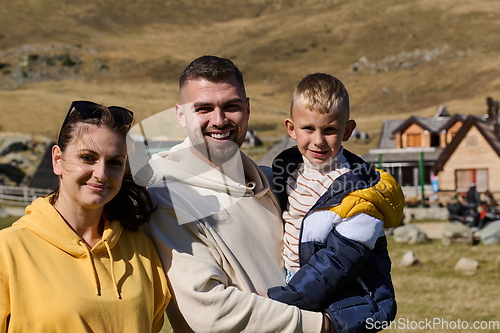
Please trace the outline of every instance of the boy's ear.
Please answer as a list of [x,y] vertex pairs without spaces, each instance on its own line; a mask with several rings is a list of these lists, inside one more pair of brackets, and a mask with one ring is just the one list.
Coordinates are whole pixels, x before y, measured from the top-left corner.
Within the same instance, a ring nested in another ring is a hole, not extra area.
[[285,119],[285,121],[284,122],[287,129],[287,131],[290,137],[295,140],[297,139],[293,122],[291,119]]
[[353,132],[356,127],[356,122],[352,119],[348,121],[346,125],[344,135],[342,139],[342,141],[348,141],[351,136]]

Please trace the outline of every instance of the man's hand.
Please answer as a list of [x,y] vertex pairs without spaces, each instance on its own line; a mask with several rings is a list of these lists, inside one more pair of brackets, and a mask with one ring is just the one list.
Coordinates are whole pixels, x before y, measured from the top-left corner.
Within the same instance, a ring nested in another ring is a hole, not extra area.
[[336,333],[336,332],[332,324],[331,318],[330,318],[328,314],[324,313],[323,314],[323,323],[321,331],[321,333]]

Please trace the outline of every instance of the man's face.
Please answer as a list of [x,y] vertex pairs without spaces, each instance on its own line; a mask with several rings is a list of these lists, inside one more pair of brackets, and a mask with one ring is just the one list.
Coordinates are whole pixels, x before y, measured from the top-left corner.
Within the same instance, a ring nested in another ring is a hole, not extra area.
[[249,100],[234,75],[233,77],[224,81],[215,83],[202,79],[188,81],[180,90],[180,101],[182,105],[176,105],[176,111],[179,122],[183,127],[187,127],[189,137],[196,150],[215,164],[219,165],[227,161],[237,153],[245,138],[250,112]]

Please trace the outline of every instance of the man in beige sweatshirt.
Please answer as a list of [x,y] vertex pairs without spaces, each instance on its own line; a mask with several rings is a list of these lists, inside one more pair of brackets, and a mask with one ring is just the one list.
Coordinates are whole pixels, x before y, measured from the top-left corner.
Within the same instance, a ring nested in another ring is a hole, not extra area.
[[269,287],[286,284],[282,251],[283,224],[279,207],[262,170],[238,149],[245,139],[251,104],[246,95],[241,73],[230,60],[211,56],[204,56],[192,62],[182,73],[180,83],[180,104],[175,105],[178,122],[188,130],[188,139],[167,152],[154,155],[150,162],[156,182],[149,190],[158,207],[146,230],[155,243],[171,285],[172,297],[167,313],[175,333],[188,332],[327,332],[327,321],[321,313],[305,311],[264,297]]

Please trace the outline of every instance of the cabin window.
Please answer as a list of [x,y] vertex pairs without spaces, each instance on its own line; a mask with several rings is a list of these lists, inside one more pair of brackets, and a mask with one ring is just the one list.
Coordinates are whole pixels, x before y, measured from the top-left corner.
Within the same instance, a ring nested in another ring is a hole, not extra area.
[[407,134],[407,147],[421,147],[421,135],[419,134]]
[[456,191],[461,192],[466,192],[469,188],[471,183],[476,183],[476,188],[478,192],[484,192],[488,190],[488,174],[487,169],[460,169],[456,171]]

